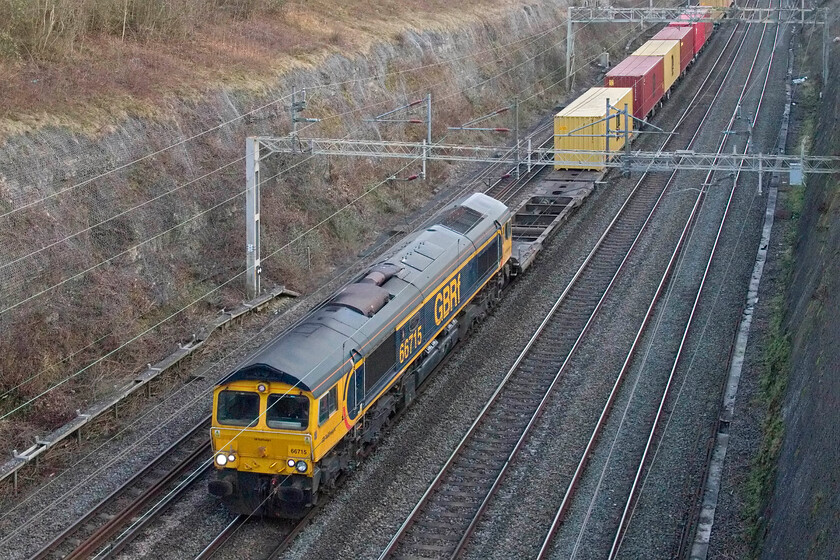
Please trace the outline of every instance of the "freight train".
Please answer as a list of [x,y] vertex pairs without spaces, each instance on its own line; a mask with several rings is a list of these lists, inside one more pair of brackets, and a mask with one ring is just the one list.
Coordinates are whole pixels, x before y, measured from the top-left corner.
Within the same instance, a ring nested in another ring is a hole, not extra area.
[[479,192],[446,210],[433,226],[411,235],[404,247],[339,290],[292,327],[279,335],[215,387],[211,436],[218,477],[209,484],[210,493],[219,497],[235,512],[280,517],[299,517],[317,502],[319,495],[334,487],[340,474],[352,467],[375,441],[385,423],[414,399],[418,387],[455,344],[493,307],[511,276],[511,213],[505,204]]
[[[413,234],[388,258],[365,271],[255,353],[244,364],[218,383],[214,391],[211,436],[216,476],[207,489],[236,513],[292,518],[300,517],[335,487],[340,476],[355,466],[371,449],[385,425],[414,399],[419,386],[442,360],[497,303],[505,286],[525,267],[512,254],[512,213],[504,204],[478,192],[444,211],[433,226]],[[630,114],[642,120],[651,114],[704,46],[712,29],[710,23],[696,20],[712,14],[695,7],[605,76],[605,87],[591,88],[555,117],[555,149],[560,150],[616,151],[623,146],[625,128],[632,128],[632,119],[613,118],[606,106],[627,107]],[[556,154],[556,169],[604,169],[604,155]],[[723,4],[730,0],[702,0]]]

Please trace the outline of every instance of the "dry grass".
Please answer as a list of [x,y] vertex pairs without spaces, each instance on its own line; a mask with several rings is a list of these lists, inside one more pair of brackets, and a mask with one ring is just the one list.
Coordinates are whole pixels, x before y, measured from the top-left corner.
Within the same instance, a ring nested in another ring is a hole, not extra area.
[[[123,36],[121,26],[114,23],[114,16],[67,33],[65,39],[10,40],[9,23],[0,29],[0,62],[0,100],[0,129],[8,134],[56,124],[91,133],[126,114],[149,115],[159,114],[162,101],[171,95],[191,97],[221,85],[252,91],[263,91],[275,83],[278,75],[295,68],[312,66],[334,53],[364,53],[377,41],[390,40],[409,29],[450,29],[469,20],[487,17],[524,2],[520,0],[466,0],[456,4],[443,0],[382,0],[374,2],[355,0],[339,3],[320,0],[283,2],[282,7],[270,0],[224,0],[228,8],[206,19],[192,18],[188,29],[184,23],[137,25]],[[0,17],[10,6],[36,4],[43,5],[99,4],[101,0],[40,0],[0,0]],[[194,13],[196,4],[220,4],[223,0],[157,0],[153,3],[192,6],[186,13]],[[43,12],[26,12],[32,20],[28,34],[38,35],[36,28],[43,23]],[[231,5],[253,5],[247,10],[236,11]],[[123,4],[123,0],[109,0],[103,4]]]

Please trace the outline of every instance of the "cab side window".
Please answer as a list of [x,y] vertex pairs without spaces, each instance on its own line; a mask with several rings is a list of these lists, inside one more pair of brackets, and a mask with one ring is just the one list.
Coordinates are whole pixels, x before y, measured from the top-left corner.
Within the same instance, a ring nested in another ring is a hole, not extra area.
[[337,386],[334,386],[324,395],[319,399],[319,426],[325,423],[333,413],[337,411]]

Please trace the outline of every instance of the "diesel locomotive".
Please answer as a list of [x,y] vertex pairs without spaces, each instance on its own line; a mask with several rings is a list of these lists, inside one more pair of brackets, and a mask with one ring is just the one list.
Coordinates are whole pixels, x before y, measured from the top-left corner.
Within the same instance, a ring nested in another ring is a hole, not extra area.
[[413,400],[419,385],[494,304],[511,276],[511,212],[504,204],[478,192],[446,209],[431,227],[414,233],[389,257],[358,276],[261,349],[218,384],[214,391],[211,436],[216,474],[207,489],[236,513],[293,518],[302,516],[336,485],[337,477],[358,463],[376,440],[386,422]]

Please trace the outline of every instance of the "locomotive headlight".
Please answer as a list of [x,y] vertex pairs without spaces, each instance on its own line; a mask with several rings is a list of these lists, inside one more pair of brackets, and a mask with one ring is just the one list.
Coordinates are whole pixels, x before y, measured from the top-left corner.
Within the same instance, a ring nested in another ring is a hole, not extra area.
[[296,463],[294,459],[288,459],[287,462],[288,467],[290,468],[294,468]]
[[219,466],[221,467],[226,465],[228,461],[228,457],[223,453],[220,453],[216,455],[215,459],[215,463]]
[[302,473],[306,472],[307,468],[307,466],[306,462],[301,460],[296,463],[296,469],[297,471]]

